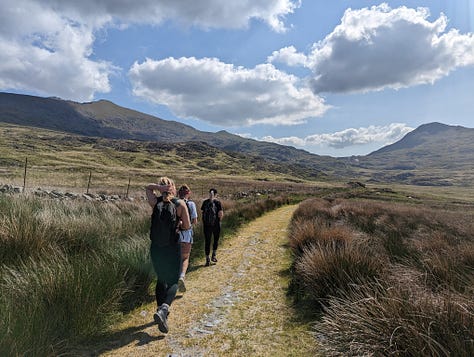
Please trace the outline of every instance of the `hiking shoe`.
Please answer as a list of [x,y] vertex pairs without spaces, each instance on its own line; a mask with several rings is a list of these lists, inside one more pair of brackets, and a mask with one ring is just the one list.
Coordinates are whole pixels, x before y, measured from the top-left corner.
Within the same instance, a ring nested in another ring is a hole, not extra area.
[[211,261],[215,263],[217,263],[217,260],[216,255],[212,255]]
[[182,293],[186,292],[186,288],[184,278],[182,277],[180,277],[178,281],[178,291],[180,292],[184,292]]
[[158,326],[159,331],[163,333],[168,333],[167,316],[168,315],[166,311],[162,309],[158,309],[156,313],[154,313],[154,320],[155,322]]
[[206,259],[205,267],[206,266],[210,266],[210,260],[208,256]]

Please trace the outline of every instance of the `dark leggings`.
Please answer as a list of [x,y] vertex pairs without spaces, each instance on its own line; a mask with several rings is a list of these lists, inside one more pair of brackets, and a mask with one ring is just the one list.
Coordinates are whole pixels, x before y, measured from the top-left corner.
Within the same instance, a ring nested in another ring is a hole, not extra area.
[[181,273],[181,253],[180,244],[170,246],[160,247],[154,246],[152,243],[151,250],[151,257],[154,269],[157,275],[157,283],[155,291],[157,305],[158,307],[165,303],[170,306],[176,295],[178,287],[177,283]]
[[159,307],[164,303],[168,304],[166,305],[171,305],[176,295],[178,287],[177,283],[174,284],[170,286],[165,282],[162,282],[158,280],[156,286],[155,292],[157,305]]
[[211,238],[212,236],[214,237],[213,244],[213,251],[216,251],[218,247],[218,243],[220,235],[220,231],[221,229],[220,224],[218,224],[214,226],[208,226],[204,225],[205,247],[205,253],[207,257],[210,253]]

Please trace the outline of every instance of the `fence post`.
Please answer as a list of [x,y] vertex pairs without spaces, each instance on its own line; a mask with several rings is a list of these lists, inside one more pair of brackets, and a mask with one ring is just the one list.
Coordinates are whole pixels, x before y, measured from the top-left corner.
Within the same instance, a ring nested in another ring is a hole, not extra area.
[[131,179],[131,177],[129,177],[127,189],[126,194],[126,196],[124,197],[128,198],[130,185]]
[[86,194],[89,194],[89,191],[91,179],[92,172],[90,171],[88,182]]
[[23,192],[25,192],[26,188],[26,182],[27,166],[27,157],[25,158],[24,173],[23,188]]

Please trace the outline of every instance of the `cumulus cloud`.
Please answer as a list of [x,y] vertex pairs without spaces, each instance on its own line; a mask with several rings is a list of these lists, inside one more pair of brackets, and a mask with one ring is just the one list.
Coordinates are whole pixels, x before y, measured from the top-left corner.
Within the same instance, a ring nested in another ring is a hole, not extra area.
[[317,146],[326,146],[338,149],[356,145],[364,145],[372,143],[379,143],[386,145],[393,143],[399,140],[408,133],[414,129],[402,123],[393,123],[386,126],[371,126],[364,128],[349,128],[339,132],[319,134],[312,135],[302,138],[292,136],[292,137],[275,138],[271,136],[265,136],[260,140],[278,143],[284,145],[289,145],[303,148]]
[[290,66],[305,66],[307,62],[307,57],[305,54],[297,52],[296,48],[293,46],[288,46],[277,51],[273,51],[272,55],[267,58],[267,62],[271,63],[278,62],[284,63]]
[[224,63],[214,58],[197,59],[193,57],[183,58],[156,60],[148,59],[142,63],[135,62],[129,72],[134,94],[153,102],[166,105],[179,117],[195,118],[215,124],[232,126],[260,124],[289,125],[304,123],[308,118],[322,115],[328,108],[323,99],[317,96],[297,77],[280,71],[270,64],[262,64],[250,69]]
[[312,51],[308,56],[308,65],[313,69],[312,87],[315,93],[328,92],[360,92],[390,88],[397,89],[422,84],[432,83],[459,67],[474,64],[474,37],[472,33],[462,35],[455,29],[446,32],[447,18],[443,13],[433,23],[428,20],[430,14],[427,8],[414,9],[403,7],[392,9],[386,3],[378,6],[356,10],[349,9],[345,11],[340,24],[323,40],[315,44]]
[[92,46],[94,42],[93,29],[86,24],[75,22],[52,9],[45,7],[39,2],[24,0],[3,0],[0,15],[0,89],[13,89],[18,90],[27,89],[40,95],[52,95],[81,101],[93,99],[94,92],[108,92],[110,88],[109,77],[117,68],[105,61],[91,60]]
[[206,28],[245,28],[254,19],[265,22],[275,31],[283,32],[286,28],[283,22],[285,15],[290,14],[300,5],[298,1],[288,0],[264,0],[225,2],[216,0],[198,1],[141,0],[133,1],[98,0],[2,0],[0,7],[0,90],[28,90],[41,95],[52,95],[79,101],[92,100],[97,92],[110,92],[110,77],[120,69],[110,63],[92,57],[92,50],[95,40],[94,33],[108,26],[126,26],[131,23],[159,24],[168,19],[190,26],[198,26]]
[[164,0],[143,0],[127,1],[105,0],[40,0],[43,5],[54,8],[73,16],[101,21],[113,19],[119,22],[131,22],[159,24],[168,19],[176,21],[186,26],[197,26],[207,28],[245,28],[253,18],[264,22],[274,30],[280,32],[285,31],[284,17],[292,12],[301,5],[299,0],[264,0],[242,1],[202,0],[197,1],[193,0],[176,1]]

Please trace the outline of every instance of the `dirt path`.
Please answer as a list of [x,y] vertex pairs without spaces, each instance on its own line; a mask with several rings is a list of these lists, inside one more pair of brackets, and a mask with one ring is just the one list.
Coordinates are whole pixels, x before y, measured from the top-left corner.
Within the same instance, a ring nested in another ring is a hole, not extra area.
[[116,340],[109,342],[107,347],[100,348],[102,356],[295,356],[303,356],[314,355],[314,341],[309,333],[310,327],[293,319],[295,315],[286,298],[287,272],[290,262],[289,250],[285,248],[287,227],[292,214],[296,206],[285,206],[263,216],[240,229],[235,236],[227,239],[220,247],[218,253],[219,263],[210,267],[200,266],[187,274],[187,292],[173,303],[168,321],[170,332],[166,335],[161,334],[155,325],[151,323],[156,304],[148,305],[132,313],[127,321],[116,327]]

